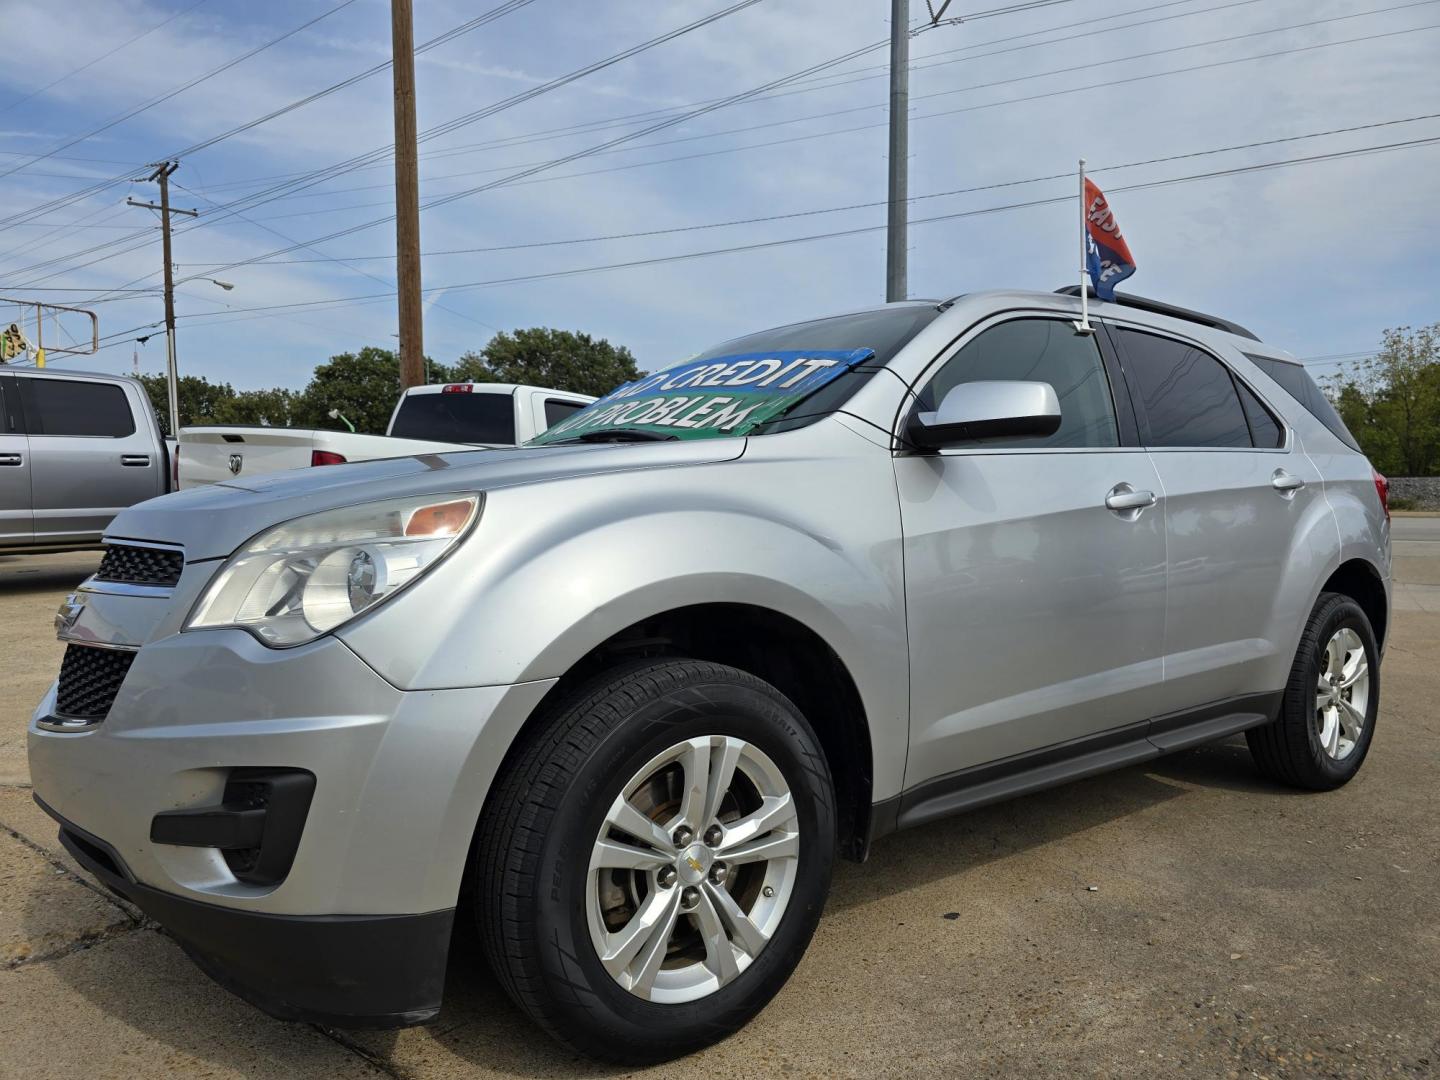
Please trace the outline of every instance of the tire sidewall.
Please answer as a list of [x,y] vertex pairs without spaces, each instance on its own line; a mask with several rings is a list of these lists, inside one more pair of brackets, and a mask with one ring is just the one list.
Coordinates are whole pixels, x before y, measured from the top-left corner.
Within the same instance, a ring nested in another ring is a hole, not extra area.
[[[1311,647],[1301,656],[1292,688],[1291,708],[1303,719],[1311,756],[1317,769],[1328,779],[1338,784],[1353,778],[1367,756],[1373,738],[1380,700],[1379,651],[1370,622],[1358,604],[1347,598],[1340,598],[1327,609],[1323,609],[1315,626]],[[1359,744],[1345,759],[1336,761],[1321,746],[1315,720],[1315,691],[1322,668],[1326,647],[1333,636],[1342,628],[1351,628],[1360,637],[1367,661],[1370,683],[1364,727]]]
[[[628,718],[609,732],[581,770],[559,806],[542,850],[537,877],[536,932],[542,945],[545,973],[556,993],[571,997],[614,1030],[614,1038],[653,1042],[662,1031],[678,1045],[715,1040],[717,1027],[732,1031],[766,1003],[792,973],[812,935],[828,891],[833,858],[835,823],[831,786],[817,738],[784,698],[738,682],[705,680],[640,704]],[[796,881],[780,927],[758,957],[728,985],[693,1002],[659,1005],[639,998],[618,985],[602,965],[591,940],[587,918],[590,855],[607,811],[623,786],[652,758],[683,740],[704,735],[729,735],[744,739],[765,752],[780,769],[795,799],[801,839]]]

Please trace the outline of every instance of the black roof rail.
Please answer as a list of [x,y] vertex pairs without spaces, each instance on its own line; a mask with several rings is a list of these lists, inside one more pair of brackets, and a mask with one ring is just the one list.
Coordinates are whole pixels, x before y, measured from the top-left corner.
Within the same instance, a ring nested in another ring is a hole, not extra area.
[[[1259,342],[1260,338],[1249,330],[1238,324],[1222,318],[1195,311],[1161,301],[1130,294],[1116,293],[1113,303],[1168,316],[1205,326]],[[1056,290],[1056,294],[1079,297],[1081,286],[1073,284]],[[1092,286],[1087,289],[1090,298],[1097,298]]]

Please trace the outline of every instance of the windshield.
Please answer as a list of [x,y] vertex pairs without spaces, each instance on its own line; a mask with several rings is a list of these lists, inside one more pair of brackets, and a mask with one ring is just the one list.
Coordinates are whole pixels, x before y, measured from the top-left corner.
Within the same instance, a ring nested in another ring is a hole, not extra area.
[[837,409],[869,374],[885,363],[939,313],[934,306],[893,307],[792,325],[732,340],[618,388],[531,440],[530,446],[567,442],[702,438],[747,435],[807,402],[804,414],[811,420]]
[[475,393],[468,388],[464,391],[412,394],[404,396],[391,427],[390,435],[401,438],[448,442],[514,445],[515,431],[513,396],[509,393]]

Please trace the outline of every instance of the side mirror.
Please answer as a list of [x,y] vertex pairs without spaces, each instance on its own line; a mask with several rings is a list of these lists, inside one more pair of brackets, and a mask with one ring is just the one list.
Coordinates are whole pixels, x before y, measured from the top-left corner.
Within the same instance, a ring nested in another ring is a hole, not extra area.
[[907,426],[907,438],[918,446],[933,449],[984,438],[1048,436],[1058,430],[1061,422],[1061,411],[1057,395],[1050,383],[1018,381],[976,381],[957,385],[949,391],[934,412],[915,412]]

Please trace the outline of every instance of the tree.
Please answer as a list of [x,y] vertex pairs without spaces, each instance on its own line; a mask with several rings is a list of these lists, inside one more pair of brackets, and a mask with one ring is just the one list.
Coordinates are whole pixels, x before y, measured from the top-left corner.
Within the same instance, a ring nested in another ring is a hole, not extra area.
[[[186,426],[233,421],[216,419],[237,394],[228,383],[211,383],[203,377],[185,375],[180,377],[177,388],[177,400],[180,426]],[[169,428],[168,382],[164,375],[141,375],[139,377],[147,392],[163,431],[168,435],[173,435]]]
[[1381,351],[1371,360],[1328,382],[1327,389],[1346,423],[1376,468],[1389,475],[1426,476],[1440,472],[1440,323],[1414,330],[1406,326],[1383,332]]
[[400,392],[399,363],[394,350],[366,346],[357,353],[338,354],[316,368],[306,389],[294,399],[290,422],[296,426],[344,430],[343,422],[328,417],[331,409],[337,410],[352,422],[359,433],[384,434]]
[[453,367],[444,369],[449,381],[523,383],[596,396],[602,396],[621,384],[637,379],[641,374],[629,349],[582,333],[538,327],[496,334],[480,353],[466,352]]

